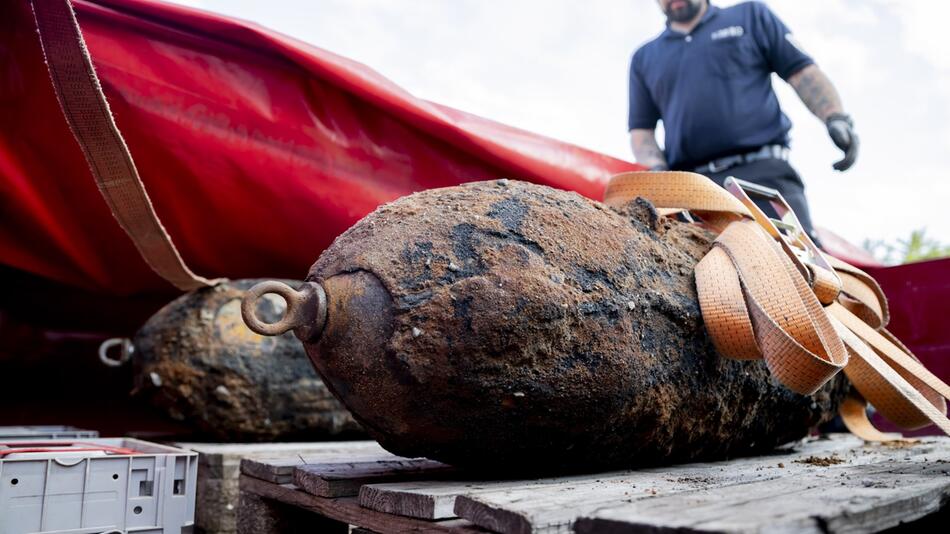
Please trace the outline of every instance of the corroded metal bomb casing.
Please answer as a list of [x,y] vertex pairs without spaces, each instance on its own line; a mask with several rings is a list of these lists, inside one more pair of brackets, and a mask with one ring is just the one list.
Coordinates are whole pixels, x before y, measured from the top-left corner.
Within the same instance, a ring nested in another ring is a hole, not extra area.
[[[639,198],[618,212],[575,194],[519,182],[502,180],[420,192],[381,207],[341,235],[318,259],[291,314],[310,313],[297,331],[320,375],[376,440],[396,454],[424,456],[459,465],[564,468],[618,466],[724,456],[761,451],[806,435],[809,429],[834,413],[846,387],[838,378],[812,396],[797,395],[773,380],[763,362],[719,358],[705,332],[694,286],[693,268],[710,247],[712,236],[697,226],[659,218],[650,203]],[[326,312],[314,313],[320,287],[325,292]]]
[[[134,352],[132,360],[137,392],[175,419],[187,422],[200,432],[222,440],[260,440],[317,438],[358,432],[359,428],[349,413],[333,396],[317,375],[298,341],[291,334],[266,338],[248,330],[241,319],[240,304],[245,290],[261,280],[236,280],[188,293],[165,306],[145,323],[133,339]],[[264,318],[277,319],[284,312],[284,301],[270,295],[255,302],[255,312]]]

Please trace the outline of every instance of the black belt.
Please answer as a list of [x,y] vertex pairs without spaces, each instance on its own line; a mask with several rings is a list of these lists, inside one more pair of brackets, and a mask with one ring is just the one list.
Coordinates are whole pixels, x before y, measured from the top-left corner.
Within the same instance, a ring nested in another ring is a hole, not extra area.
[[779,159],[784,161],[788,161],[788,148],[782,145],[766,145],[758,150],[743,154],[734,155],[716,159],[706,164],[693,169],[694,172],[702,174],[712,174],[721,172],[737,165],[767,159]]

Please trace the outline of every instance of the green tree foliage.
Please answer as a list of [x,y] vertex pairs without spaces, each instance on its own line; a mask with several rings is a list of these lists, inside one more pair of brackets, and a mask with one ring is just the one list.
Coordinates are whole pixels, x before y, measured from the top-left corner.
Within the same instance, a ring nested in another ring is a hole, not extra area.
[[927,236],[924,228],[913,230],[908,239],[898,239],[895,244],[881,240],[865,240],[862,246],[883,263],[890,265],[941,258],[950,256],[950,244],[944,244]]

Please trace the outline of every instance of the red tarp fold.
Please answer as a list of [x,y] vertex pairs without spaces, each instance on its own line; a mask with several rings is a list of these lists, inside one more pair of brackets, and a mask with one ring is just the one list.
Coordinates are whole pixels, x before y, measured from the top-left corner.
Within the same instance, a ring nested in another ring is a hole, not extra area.
[[[633,164],[418,99],[361,64],[254,25],[182,7],[150,1],[75,1],[77,16],[105,92],[158,213],[189,266],[201,275],[230,277],[269,276],[300,277],[332,239],[379,204],[422,189],[501,177],[521,179],[567,189],[598,199],[609,174],[635,168]],[[0,202],[0,258],[4,264],[68,284],[105,293],[126,294],[169,289],[145,264],[104,205],[52,92],[27,2],[8,2],[0,7],[0,84]]]

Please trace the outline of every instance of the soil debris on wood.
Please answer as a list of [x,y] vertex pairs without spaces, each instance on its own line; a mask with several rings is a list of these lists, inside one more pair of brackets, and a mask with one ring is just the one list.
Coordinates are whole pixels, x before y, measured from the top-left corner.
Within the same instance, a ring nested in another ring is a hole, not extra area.
[[914,439],[900,439],[896,440],[884,441],[879,442],[879,445],[884,447],[897,449],[912,448],[923,443],[921,441]]
[[844,463],[847,461],[836,456],[838,455],[833,454],[827,457],[809,456],[805,458],[794,460],[794,462],[808,465],[825,467]]
[[683,476],[671,481],[682,484],[703,485],[707,485],[714,481],[711,478],[702,476]]

